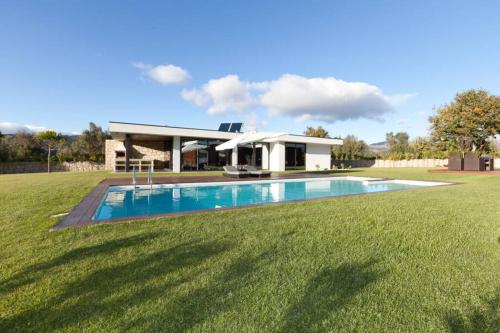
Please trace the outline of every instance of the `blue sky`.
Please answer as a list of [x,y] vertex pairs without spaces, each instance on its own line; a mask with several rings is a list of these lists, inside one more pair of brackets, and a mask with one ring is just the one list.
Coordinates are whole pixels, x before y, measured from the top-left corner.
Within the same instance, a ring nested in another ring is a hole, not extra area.
[[434,107],[449,102],[458,91],[470,88],[484,88],[495,94],[500,93],[500,38],[499,1],[182,1],[177,2],[101,1],[1,1],[0,9],[0,130],[23,125],[54,129],[68,133],[82,131],[91,120],[106,128],[109,120],[207,128],[215,128],[223,121],[242,121],[257,129],[300,133],[308,126],[322,125],[333,135],[354,134],[370,143],[384,140],[385,132],[405,130],[413,137],[427,134],[427,119]]

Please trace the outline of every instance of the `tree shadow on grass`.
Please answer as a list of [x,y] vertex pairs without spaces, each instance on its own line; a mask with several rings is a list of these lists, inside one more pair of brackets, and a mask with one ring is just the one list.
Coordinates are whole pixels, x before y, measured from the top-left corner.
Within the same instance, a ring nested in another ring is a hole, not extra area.
[[[78,326],[80,328],[85,327],[87,323],[95,324],[99,321],[104,321],[108,318],[120,318],[125,310],[149,302],[153,302],[169,293],[174,288],[193,279],[199,272],[199,265],[203,262],[228,250],[231,246],[227,243],[209,242],[189,242],[134,259],[129,262],[99,269],[63,286],[60,292],[45,301],[35,305],[30,309],[0,321],[0,332],[15,331],[50,331]],[[81,251],[89,256],[105,253],[109,254],[109,243],[102,244],[102,253],[97,246]],[[46,267],[53,267],[64,262],[63,258],[68,258],[71,254],[66,254],[41,266]],[[121,240],[122,246],[133,246],[127,242],[138,244],[142,238],[132,238],[127,241]],[[72,254],[77,255],[78,250]]]
[[362,263],[353,263],[343,264],[335,268],[324,268],[308,282],[303,295],[299,301],[288,309],[284,319],[284,325],[280,332],[292,332],[321,331],[320,323],[326,319],[346,305],[352,298],[361,292],[368,286],[380,278],[382,274],[374,271],[373,267],[377,261],[372,260]]
[[185,332],[210,318],[214,318],[218,314],[228,310],[241,300],[238,293],[244,288],[256,284],[259,277],[259,272],[267,265],[272,264],[271,257],[271,252],[264,252],[258,255],[247,257],[243,256],[236,259],[211,281],[205,285],[195,289],[173,300],[169,307],[160,313],[153,313],[138,320],[130,324],[126,329],[147,331]]
[[0,281],[0,295],[11,292],[16,289],[29,284],[34,283],[51,269],[70,264],[74,264],[96,256],[102,256],[111,255],[119,250],[140,245],[157,237],[159,233],[147,233],[138,235],[111,240],[104,243],[95,245],[82,247],[71,250],[49,261],[32,265],[4,281]]
[[456,333],[496,332],[500,332],[500,288],[491,299],[486,300],[482,306],[472,307],[464,314],[457,311],[452,311],[445,317],[449,332]]

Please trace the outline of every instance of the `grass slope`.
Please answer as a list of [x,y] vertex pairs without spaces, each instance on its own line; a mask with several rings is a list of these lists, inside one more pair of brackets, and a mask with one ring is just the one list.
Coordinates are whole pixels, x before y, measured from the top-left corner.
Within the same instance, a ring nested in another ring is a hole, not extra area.
[[56,221],[47,216],[69,210],[102,179],[110,175],[105,173],[8,175],[0,176],[0,332],[21,331],[195,331],[254,332],[355,331],[366,332],[499,331],[500,279],[499,229],[500,225],[500,176],[428,174],[425,170],[407,169],[352,170],[351,175],[456,181],[463,185],[369,195],[167,218],[47,232]]

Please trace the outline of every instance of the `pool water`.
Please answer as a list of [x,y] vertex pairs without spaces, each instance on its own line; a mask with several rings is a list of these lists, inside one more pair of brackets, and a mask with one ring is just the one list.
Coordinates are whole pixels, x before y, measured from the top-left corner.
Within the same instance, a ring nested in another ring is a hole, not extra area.
[[207,183],[145,186],[136,187],[130,186],[113,186],[108,189],[94,215],[94,219],[98,220],[160,214],[177,213],[220,208],[252,205],[339,196],[410,189],[425,186],[434,186],[429,182],[378,181],[359,177],[330,177],[326,178],[235,182],[221,183]]

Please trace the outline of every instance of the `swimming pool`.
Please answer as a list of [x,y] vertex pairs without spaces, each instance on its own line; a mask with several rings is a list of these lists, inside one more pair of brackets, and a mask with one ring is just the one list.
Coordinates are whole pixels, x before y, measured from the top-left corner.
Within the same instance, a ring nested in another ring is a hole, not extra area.
[[446,183],[415,181],[393,180],[359,177],[323,177],[321,178],[291,179],[256,181],[245,181],[206,183],[166,184],[147,186],[113,186],[109,187],[102,199],[93,217],[94,220],[103,220],[163,214],[171,214],[196,211],[283,202],[315,199],[325,197],[330,197],[410,189],[428,186],[446,185]]

